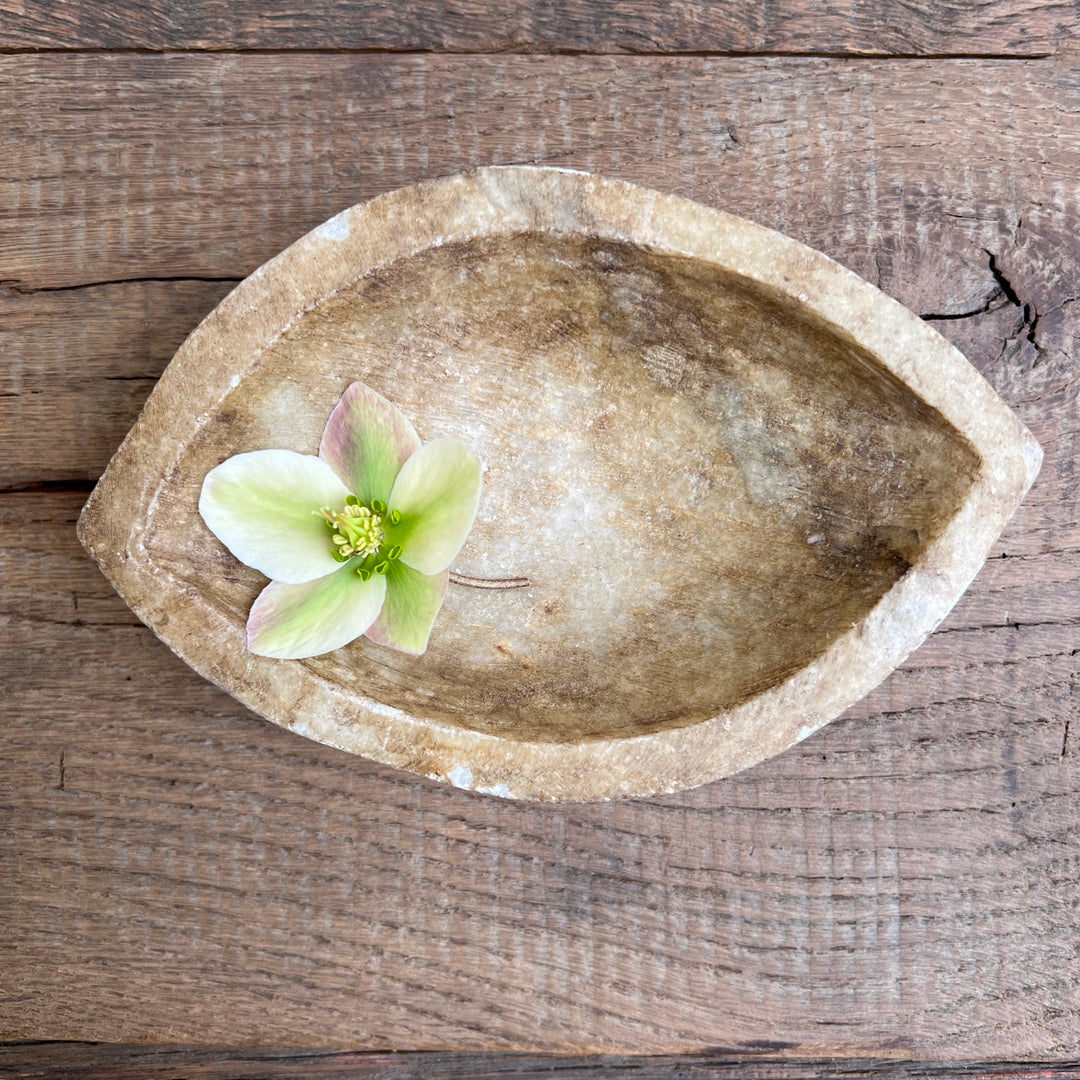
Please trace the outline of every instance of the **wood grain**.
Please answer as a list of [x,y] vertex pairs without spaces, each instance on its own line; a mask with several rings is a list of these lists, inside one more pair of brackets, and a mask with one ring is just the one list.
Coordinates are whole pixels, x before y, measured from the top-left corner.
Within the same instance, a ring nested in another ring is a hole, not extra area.
[[19,906],[4,913],[7,990],[3,1021],[7,1037],[205,1040],[319,1045],[691,1049],[712,1043],[742,1048],[783,1031],[791,1053],[889,1053],[1068,1055],[1076,1037],[1076,755],[1061,753],[1076,671],[1058,670],[1007,697],[968,686],[959,699],[841,723],[772,763],[679,800],[572,811],[536,810],[434,788],[287,736],[252,718],[173,659],[142,629],[13,624],[6,636],[16,656],[3,707],[14,804],[4,879],[17,881]]
[[484,53],[510,52],[647,53],[810,53],[840,55],[983,55],[1040,56],[1054,52],[1077,28],[1076,4],[1058,0],[992,0],[986,4],[962,0],[890,0],[869,5],[849,4],[811,5],[802,0],[763,4],[746,1],[720,4],[697,0],[671,5],[642,2],[521,0],[496,6],[472,0],[446,4],[428,0],[408,0],[390,5],[331,0],[302,5],[289,0],[274,0],[240,12],[225,0],[125,0],[99,8],[70,0],[38,0],[34,3],[0,2],[0,49],[366,49]]
[[752,218],[835,256],[921,313],[952,315],[977,310],[1001,292],[986,251],[1030,237],[1049,249],[1073,239],[1080,154],[1074,112],[1080,68],[1067,62],[896,62],[781,59],[345,56],[180,55],[0,56],[0,95],[8,104],[0,224],[4,279],[26,291],[146,278],[241,278],[297,236],[347,206],[411,182],[489,164],[542,163],[589,170],[672,192]]
[[[1037,627],[985,627],[981,620],[1033,577],[1075,595],[1077,564],[1054,559],[994,559],[940,634],[902,671],[843,720],[793,751],[741,776],[677,799],[610,807],[552,809],[505,804],[435,787],[288,736],[252,717],[168,655],[79,557],[69,529],[81,499],[76,493],[34,492],[4,498],[7,691],[1,707],[11,765],[2,803],[12,822],[4,879],[18,881],[19,904],[4,912],[9,983],[3,1026],[10,1036],[264,1040],[302,1044],[693,1048],[708,1042],[744,1048],[783,1029],[790,1052],[983,1053],[1005,1048],[1067,1055],[1076,1037],[1076,783],[1077,677],[1075,612],[1043,613]],[[38,522],[58,525],[54,544],[41,551]]]
[[[699,1050],[710,1045],[801,1060],[833,1056],[1067,1061],[1080,1045],[1080,828],[1074,795],[1080,785],[1077,448],[1078,72],[1067,63],[551,58],[220,56],[5,57],[0,63],[8,146],[0,183],[0,293],[2,486],[0,498],[0,721],[7,767],[0,775],[2,1037],[396,1048]],[[751,772],[681,797],[593,808],[519,806],[441,788],[301,740],[260,721],[188,670],[138,624],[78,548],[72,526],[85,494],[175,345],[237,277],[343,206],[403,183],[484,163],[531,160],[590,168],[732,209],[823,249],[937,322],[1016,408],[1048,450],[1042,476],[978,580],[939,633],[845,719]],[[125,1075],[102,1048],[97,1075]]]
[[[97,477],[173,349],[228,287],[304,232],[351,203],[418,179],[492,163],[533,161],[579,167],[671,191],[753,218],[831,254],[920,313],[941,317],[938,324],[997,385],[1015,403],[1012,380],[1032,380],[1037,394],[1050,391],[1067,361],[1054,360],[1077,327],[1069,286],[1078,279],[1074,239],[1080,150],[1071,103],[1080,91],[1080,73],[1069,64],[1028,63],[1018,84],[1008,63],[882,64],[792,60],[709,61],[482,58],[325,57],[314,74],[303,57],[195,57],[0,58],[0,96],[12,102],[0,237],[6,288],[0,290],[0,341],[11,361],[0,374],[0,487]],[[1058,341],[1039,352],[1028,335]],[[259,92],[272,79],[279,94]]]
[[234,282],[180,280],[144,281],[24,293],[17,287],[0,285],[0,354],[5,358],[0,373],[0,486],[8,489],[26,484],[95,480],[138,415],[149,392],[183,339],[229,290]]

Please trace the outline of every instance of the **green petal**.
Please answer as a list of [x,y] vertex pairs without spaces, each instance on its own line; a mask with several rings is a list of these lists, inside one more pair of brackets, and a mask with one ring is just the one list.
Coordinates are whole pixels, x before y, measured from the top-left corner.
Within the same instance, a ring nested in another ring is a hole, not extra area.
[[364,384],[357,382],[347,388],[326,424],[319,451],[320,457],[329,463],[363,504],[377,498],[386,502],[402,465],[420,445],[420,440],[411,423],[392,403]]
[[209,472],[204,480],[198,508],[207,526],[237,559],[275,580],[295,584],[313,580],[337,569],[326,524],[315,512],[324,506],[340,509],[348,492],[331,467],[319,458],[286,450],[264,450],[233,456]]
[[388,532],[388,543],[402,545],[401,561],[423,574],[434,575],[448,568],[464,541],[474,521],[480,497],[481,473],[479,461],[464,445],[454,439],[440,439],[426,444],[414,453],[401,469],[390,497],[390,506],[401,513],[401,523]]
[[398,561],[391,563],[384,579],[387,583],[386,599],[377,620],[365,633],[372,641],[420,656],[425,651],[433,622],[442,604],[449,577],[448,570],[432,576],[423,575]]
[[378,576],[363,582],[347,564],[329,575],[308,583],[288,585],[273,581],[264,589],[252,607],[247,625],[248,649],[258,655],[287,659],[299,659],[323,654],[341,648],[365,632],[379,615],[386,591],[386,579]]

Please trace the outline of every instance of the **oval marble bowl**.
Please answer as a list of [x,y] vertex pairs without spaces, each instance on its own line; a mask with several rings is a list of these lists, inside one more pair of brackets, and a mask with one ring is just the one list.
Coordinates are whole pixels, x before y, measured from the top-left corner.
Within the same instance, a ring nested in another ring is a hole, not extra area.
[[[316,740],[475,791],[525,799],[590,800],[674,791],[725,776],[784,750],[839,714],[884,678],[924,639],[962,594],[1038,471],[1041,449],[961,354],[914,315],[826,257],[776,233],[687,201],[574,171],[495,167],[390,193],[336,216],[249,276],[183,344],[86,505],[80,538],[133,610],[193,668],[272,721]],[[196,500],[206,471],[235,452],[280,447],[314,454],[326,417],[351,381],[367,382],[409,415],[424,440],[450,435],[467,443],[485,465],[480,516],[453,569],[477,578],[528,577],[528,588],[488,590],[452,585],[425,655],[413,658],[361,639],[335,653],[305,661],[270,661],[245,651],[246,612],[265,580],[233,559],[201,523]]]

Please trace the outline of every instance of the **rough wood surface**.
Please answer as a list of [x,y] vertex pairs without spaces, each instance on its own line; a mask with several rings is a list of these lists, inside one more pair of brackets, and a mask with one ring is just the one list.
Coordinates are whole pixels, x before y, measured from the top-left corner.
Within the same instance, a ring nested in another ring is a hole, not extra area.
[[[953,62],[889,64],[804,60],[323,57],[314,72],[307,57],[110,57],[0,57],[0,97],[10,102],[0,220],[0,339],[9,362],[0,373],[0,487],[98,476],[174,347],[229,287],[304,232],[350,204],[416,180],[488,164],[539,162],[581,168],[670,191],[749,217],[832,255],[921,314],[944,317],[936,324],[985,372],[1006,347],[1016,359],[990,375],[1004,386],[1041,356],[1036,346],[1052,327],[1068,342],[1080,262],[1075,243],[1076,181],[1080,159],[1073,103],[1080,92],[1080,69],[1066,63]],[[1054,345],[1034,379],[1055,378]]]
[[[1080,547],[1078,491],[1078,73],[1068,62],[841,63],[836,61],[546,58],[43,56],[0,61],[7,141],[0,195],[0,298],[2,482],[0,501],[2,732],[0,863],[0,1032],[4,1037],[360,1046],[666,1050],[768,1043],[777,1054],[1068,1060],[1080,1044],[1080,820],[1077,815]],[[591,168],[736,211],[827,251],[938,323],[1017,410],[1048,451],[1042,476],[990,562],[941,632],[845,720],[747,774],[680,797],[611,807],[522,807],[446,790],[300,740],[259,721],[191,673],[135,621],[79,549],[72,532],[79,505],[174,346],[229,284],[258,263],[344,205],[413,180],[486,163],[536,160]]]
[[303,231],[353,203],[414,181],[491,164],[547,163],[605,174],[693,198],[766,224],[837,257],[921,313],[952,316],[1001,305],[1002,288],[989,263],[988,247],[1008,276],[1005,246],[1062,247],[1068,260],[1054,287],[1066,296],[1079,153],[1074,108],[1080,89],[1080,67],[1054,61],[842,61],[779,58],[707,59],[247,55],[181,56],[0,56],[0,94],[8,105],[0,225],[4,280],[22,292],[132,279],[241,278]]
[[95,480],[136,418],[160,374],[186,336],[236,282],[207,282],[195,280],[147,280],[26,293],[16,284],[0,284],[0,444],[0,489],[30,484]]
[[1078,27],[1077,7],[1067,0],[948,0],[891,0],[869,4],[840,3],[814,4],[793,0],[763,4],[748,0],[721,3],[693,0],[672,5],[632,0],[518,0],[497,5],[474,0],[446,4],[435,0],[411,0],[390,4],[357,3],[352,0],[321,0],[308,4],[279,0],[239,9],[227,0],[162,0],[88,5],[75,0],[1,0],[0,5],[0,49],[367,49],[466,52],[702,53],[815,53],[839,55],[985,55],[1035,56],[1053,53]]

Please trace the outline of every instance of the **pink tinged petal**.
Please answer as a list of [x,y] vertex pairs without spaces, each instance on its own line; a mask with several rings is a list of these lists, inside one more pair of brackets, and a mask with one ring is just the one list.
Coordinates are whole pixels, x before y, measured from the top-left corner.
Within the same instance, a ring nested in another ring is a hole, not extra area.
[[443,602],[449,577],[448,570],[432,576],[423,575],[398,561],[391,563],[387,575],[387,590],[385,602],[377,620],[366,632],[367,637],[376,642],[416,656],[425,652],[434,620]]
[[364,633],[378,616],[386,593],[386,579],[376,574],[364,583],[350,565],[342,565],[335,573],[307,583],[288,585],[273,581],[264,589],[252,607],[247,625],[248,649],[258,655],[286,659],[299,659],[323,654],[342,647]]
[[432,575],[447,569],[459,550],[472,526],[478,508],[481,485],[480,461],[461,443],[452,439],[439,439],[424,445],[412,455],[401,469],[388,501],[390,507],[400,513],[402,520],[394,530],[393,542],[402,546],[401,561],[423,574]]
[[329,463],[363,504],[377,498],[387,502],[396,477],[403,464],[420,445],[420,440],[410,421],[387,399],[362,383],[356,382],[348,387],[326,424],[319,451],[320,457]]
[[316,457],[287,450],[264,450],[233,456],[209,472],[204,480],[198,508],[207,526],[237,559],[275,580],[296,585],[333,572],[340,566],[333,558],[330,531],[316,512],[325,505],[340,510],[348,492],[329,464]]

